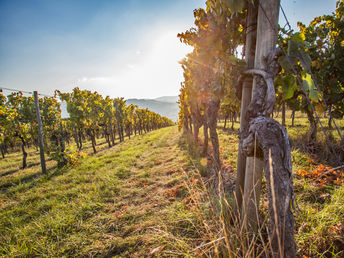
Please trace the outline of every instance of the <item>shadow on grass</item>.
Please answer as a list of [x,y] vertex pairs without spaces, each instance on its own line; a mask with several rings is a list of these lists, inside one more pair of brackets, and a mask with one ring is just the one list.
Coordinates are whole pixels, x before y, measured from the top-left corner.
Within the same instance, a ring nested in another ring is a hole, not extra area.
[[206,176],[207,174],[208,169],[207,162],[204,162],[207,164],[202,165],[201,158],[205,159],[207,155],[201,155],[202,151],[203,145],[199,139],[196,143],[192,135],[183,134],[180,138],[178,142],[178,146],[182,149],[186,150],[188,153],[193,162],[193,163],[200,172],[202,176]]
[[17,178],[15,178],[15,180],[10,181],[3,184],[0,184],[0,190],[1,192],[5,192],[9,190],[11,188],[16,187],[21,184],[26,184],[23,189],[23,190],[27,190],[33,188],[36,184],[36,182],[43,178],[47,180],[49,180],[54,177],[63,174],[66,170],[66,168],[57,169],[56,165],[53,166],[47,169],[47,174],[42,174],[41,170],[37,172],[29,175]]
[[239,130],[234,128],[235,129],[229,128],[224,128],[221,126],[220,128],[218,125],[217,130],[222,130],[224,132],[229,133],[227,134],[239,135],[240,130],[239,132]]
[[0,177],[5,177],[5,176],[13,174],[21,170],[22,169],[11,169],[13,170],[9,170],[1,174]]
[[332,140],[333,145],[333,149],[327,141],[308,142],[307,138],[307,134],[301,135],[297,137],[293,137],[289,136],[289,139],[291,144],[291,148],[299,150],[299,151],[308,155],[315,159],[316,162],[334,167],[338,166],[343,165],[344,155],[344,148],[339,142],[335,142]]
[[[3,172],[5,173],[0,174],[0,177],[2,177],[13,174],[17,172],[23,171],[24,169],[22,168],[18,168],[20,169],[14,169],[7,171]],[[37,162],[33,163],[29,163],[25,169],[31,168],[32,167],[41,165],[40,164],[40,162]],[[46,158],[46,162],[49,161],[53,160],[50,158]]]

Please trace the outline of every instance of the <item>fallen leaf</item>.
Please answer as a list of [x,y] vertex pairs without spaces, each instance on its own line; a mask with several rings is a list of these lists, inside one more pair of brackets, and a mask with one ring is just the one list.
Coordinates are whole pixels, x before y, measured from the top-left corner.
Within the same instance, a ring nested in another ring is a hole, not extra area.
[[151,255],[155,253],[160,252],[164,249],[164,246],[161,246],[157,247],[152,250],[151,251],[150,253]]

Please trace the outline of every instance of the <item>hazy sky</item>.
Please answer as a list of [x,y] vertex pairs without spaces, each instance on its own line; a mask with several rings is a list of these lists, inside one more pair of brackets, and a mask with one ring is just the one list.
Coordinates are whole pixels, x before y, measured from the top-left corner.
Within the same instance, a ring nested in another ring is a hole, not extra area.
[[[204,6],[205,0],[0,0],[0,86],[30,91],[37,90],[42,93],[52,94],[56,88],[66,92],[77,86],[83,89],[95,90],[104,95],[110,95],[111,97],[122,96],[126,98],[152,98],[169,95],[178,95],[183,72],[178,63],[191,49],[178,41],[176,34],[190,28],[193,24],[193,9]],[[335,8],[335,0],[282,0],[282,5],[294,29],[298,20],[307,24],[316,16],[331,13]],[[279,23],[283,26],[285,22],[281,14]]]

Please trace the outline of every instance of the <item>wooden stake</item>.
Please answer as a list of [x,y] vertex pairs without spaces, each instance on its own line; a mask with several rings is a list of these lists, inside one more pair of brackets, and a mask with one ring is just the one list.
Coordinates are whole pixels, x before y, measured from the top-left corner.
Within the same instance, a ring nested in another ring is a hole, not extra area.
[[[277,39],[278,23],[280,0],[265,0],[259,2],[257,30],[257,38],[255,58],[254,68],[259,69],[266,69],[264,59],[276,46]],[[249,230],[256,232],[258,223],[258,211],[260,195],[263,165],[263,160],[255,157],[248,157],[246,161],[245,186],[244,193],[244,204],[242,213],[242,217]],[[255,79],[253,82],[252,96],[255,94],[256,86]]]
[[35,103],[36,115],[38,127],[38,136],[40,152],[40,157],[41,163],[42,173],[45,174],[47,173],[46,168],[45,158],[44,151],[43,133],[42,135],[43,128],[40,113],[39,103],[38,99],[38,95],[37,91],[34,91],[34,99]]
[[[254,68],[255,49],[256,47],[257,27],[258,5],[258,0],[255,0],[254,4],[249,4],[248,8],[247,27],[245,49],[245,60],[247,64],[247,69],[251,69]],[[242,143],[240,140],[239,145],[237,163],[237,171],[236,190],[235,194],[236,200],[236,209],[237,214],[240,214],[242,205],[242,200],[244,192],[245,175],[246,161],[246,155],[242,151]],[[252,84],[252,78],[248,78],[243,82],[242,89],[242,96],[240,118],[240,134],[243,138],[243,134],[248,130],[248,120],[246,116],[248,106],[251,100]]]

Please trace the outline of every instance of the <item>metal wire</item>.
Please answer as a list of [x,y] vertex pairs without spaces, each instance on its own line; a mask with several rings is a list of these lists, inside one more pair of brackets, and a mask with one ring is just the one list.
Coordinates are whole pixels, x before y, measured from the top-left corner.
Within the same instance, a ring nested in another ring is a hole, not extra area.
[[33,94],[33,92],[31,92],[20,90],[7,88],[0,86],[0,90],[4,90],[13,91],[25,93],[29,94]]
[[283,8],[281,4],[280,3],[280,7],[284,17],[286,21],[286,26],[285,24],[284,29],[287,25],[288,27],[288,31],[287,29],[288,32],[293,31],[289,22]]
[[[301,86],[301,90],[304,94],[316,117],[325,136],[334,154],[335,153],[336,153],[334,146],[332,142],[328,136],[324,128],[316,111],[314,107],[306,93],[302,87]],[[293,71],[293,72],[296,76],[296,78],[299,84],[302,85],[302,83],[300,79],[297,75],[297,72],[293,66],[287,53],[282,44],[279,44],[281,49],[286,57],[289,64]],[[273,31],[276,33],[277,37],[277,42],[278,40],[278,33],[272,23],[263,7],[259,1],[259,6],[261,9],[265,17],[269,23]],[[337,155],[335,155],[339,163],[343,163],[342,162]]]
[[[11,91],[20,92],[28,94],[33,94],[33,90],[32,92],[21,90],[9,88],[7,88],[0,86],[0,90],[4,90]],[[55,97],[50,95],[39,93],[38,94],[38,95],[47,97],[51,97],[55,98]]]
[[[341,140],[344,146],[344,139],[335,121],[334,117],[333,117],[331,112],[325,100],[324,94],[318,86],[317,82],[314,79],[313,81],[318,91],[320,92],[324,103],[330,117],[333,122]],[[286,19],[286,23],[289,27],[291,32],[291,27],[288,19],[281,5],[280,6],[280,7],[282,11],[285,21]],[[309,70],[309,74],[310,74],[313,80],[314,76],[311,70]]]

